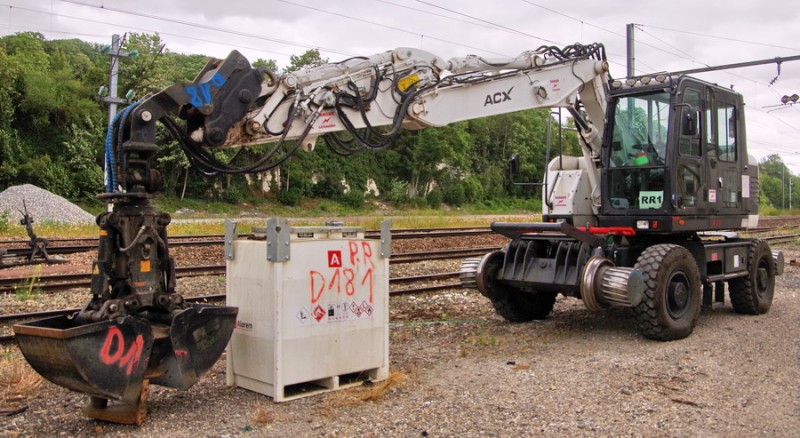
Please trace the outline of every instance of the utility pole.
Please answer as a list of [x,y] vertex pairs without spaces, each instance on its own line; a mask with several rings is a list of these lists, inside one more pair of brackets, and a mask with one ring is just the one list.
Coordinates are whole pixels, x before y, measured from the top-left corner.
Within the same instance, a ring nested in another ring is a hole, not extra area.
[[[120,58],[131,56],[135,56],[137,54],[121,50],[121,40],[117,33],[112,36],[112,43],[110,47],[104,49],[103,52],[111,57],[109,76],[108,94],[107,96],[101,87],[101,97],[97,100],[109,104],[108,117],[109,130],[117,112],[117,104],[128,103],[127,99],[121,98],[117,96],[118,90],[119,66]],[[109,171],[107,167],[107,162],[104,158],[104,180],[105,182]],[[112,204],[108,203],[107,209],[110,213],[112,210]]]
[[103,52],[111,58],[109,77],[108,95],[100,98],[99,100],[109,104],[109,125],[116,114],[118,104],[127,103],[126,99],[117,96],[118,88],[119,64],[121,58],[132,56],[129,52],[121,50],[121,43],[119,34],[112,35],[112,46]]
[[635,24],[631,23],[626,25],[627,56],[627,77],[629,78],[635,76],[635,69],[634,36]]

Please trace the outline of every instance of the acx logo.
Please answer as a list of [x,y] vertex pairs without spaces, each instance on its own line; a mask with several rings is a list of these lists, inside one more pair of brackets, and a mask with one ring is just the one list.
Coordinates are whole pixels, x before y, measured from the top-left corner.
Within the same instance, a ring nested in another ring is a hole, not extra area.
[[506,92],[499,92],[492,94],[487,95],[485,99],[484,106],[496,104],[503,102],[512,100],[510,95],[514,87],[512,87]]

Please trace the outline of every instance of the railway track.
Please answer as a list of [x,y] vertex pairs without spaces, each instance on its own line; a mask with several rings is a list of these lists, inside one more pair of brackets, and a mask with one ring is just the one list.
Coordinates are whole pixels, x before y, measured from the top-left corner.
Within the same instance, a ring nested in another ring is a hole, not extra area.
[[[458,278],[458,272],[450,272],[428,275],[390,278],[390,295],[411,294],[461,287],[458,281],[447,281]],[[389,263],[410,263],[425,260],[460,258],[483,254],[499,249],[494,247],[451,249],[446,250],[397,253],[392,256]],[[65,275],[41,277],[35,287],[43,291],[55,291],[89,286],[91,277],[87,274],[69,274]],[[72,308],[20,314],[0,315],[0,327],[7,327],[16,322],[72,313],[80,309]],[[226,265],[201,266],[178,268],[176,274],[181,278],[205,275],[224,275]],[[0,292],[10,292],[26,278],[0,279]],[[190,302],[218,302],[224,300],[224,294],[185,298]],[[777,241],[798,240],[800,234],[787,234],[783,235],[762,237],[768,241]],[[7,342],[13,339],[13,335],[0,334],[0,342]],[[432,237],[430,233],[417,233],[416,238]],[[435,236],[452,235],[448,232],[437,230]],[[772,231],[775,227],[765,227],[757,232]],[[420,286],[412,286],[416,283],[424,283]],[[484,231],[472,229],[470,231]]]
[[[76,273],[42,276],[35,278],[24,276],[0,278],[0,293],[12,293],[21,288],[35,288],[42,292],[54,292],[72,289],[89,287],[91,282],[91,273]],[[498,247],[481,247],[479,248],[469,248],[401,253],[394,254],[390,259],[390,264],[410,263],[428,260],[437,260],[469,257],[484,254],[499,249]],[[176,268],[176,277],[181,278],[208,275],[224,275],[226,268],[225,264],[208,265]]]
[[[401,229],[392,230],[392,240],[435,238],[440,237],[457,237],[493,234],[489,227],[462,227],[456,228]],[[71,254],[97,250],[98,238],[66,238],[64,239],[48,239],[50,244],[47,248],[48,254],[53,255]],[[224,245],[224,235],[195,236],[170,236],[169,247],[211,246]],[[24,246],[27,242],[20,240],[5,240],[0,242],[0,248],[6,248],[8,258],[17,257],[28,257],[31,253],[31,248]],[[380,239],[380,231],[370,230],[365,232],[365,239]],[[240,234],[240,237],[253,237],[253,234]]]
[[[459,278],[459,272],[449,272],[415,276],[389,278],[390,296],[406,294],[422,293],[462,287],[459,281],[450,281]],[[68,308],[34,312],[0,315],[0,329],[7,328],[16,323],[43,318],[71,314],[80,310],[79,308]],[[215,294],[202,296],[186,297],[186,301],[192,303],[207,303],[222,302],[226,298],[225,294]],[[14,338],[14,334],[0,334],[0,343],[11,342]],[[422,282],[422,285],[397,287],[392,288],[392,286],[413,284]],[[224,265],[221,272],[224,273]]]

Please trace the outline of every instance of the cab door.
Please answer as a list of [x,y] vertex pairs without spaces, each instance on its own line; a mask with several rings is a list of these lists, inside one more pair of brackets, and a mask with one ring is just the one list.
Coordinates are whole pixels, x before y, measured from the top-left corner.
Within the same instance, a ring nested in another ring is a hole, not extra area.
[[708,148],[708,166],[711,179],[708,195],[708,200],[713,213],[724,216],[729,215],[739,214],[741,209],[741,170],[740,163],[741,159],[738,138],[739,126],[737,102],[735,96],[722,90],[709,89],[713,103],[710,113],[712,128]]
[[676,195],[677,207],[676,214],[691,215],[707,213],[707,195],[708,169],[704,164],[703,153],[707,148],[705,140],[708,129],[708,123],[703,116],[706,106],[704,98],[705,92],[704,87],[700,84],[689,82],[682,82],[679,93],[680,99],[674,113],[677,119],[672,124],[678,147],[675,156],[675,162],[676,176],[674,180],[673,191]]

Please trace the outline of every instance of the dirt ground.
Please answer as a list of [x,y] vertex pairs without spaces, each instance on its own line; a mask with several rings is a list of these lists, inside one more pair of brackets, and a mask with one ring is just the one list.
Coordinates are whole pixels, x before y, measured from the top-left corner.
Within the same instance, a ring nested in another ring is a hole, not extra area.
[[0,417],[0,429],[8,436],[141,436],[149,437],[248,436],[569,436],[672,436],[685,437],[776,436],[795,437],[800,429],[800,267],[789,264],[800,252],[787,252],[787,270],[778,280],[772,311],[762,316],[734,315],[728,301],[703,311],[698,325],[690,338],[671,342],[650,341],[639,335],[632,315],[623,309],[600,314],[588,312],[580,301],[560,296],[552,316],[542,321],[511,325],[495,315],[489,303],[475,291],[451,290],[425,295],[391,297],[390,357],[393,383],[376,397],[367,387],[343,390],[280,403],[250,391],[226,387],[224,359],[219,361],[208,375],[187,392],[155,387],[150,397],[148,418],[141,427],[113,425],[88,420],[80,413],[87,397],[44,382],[35,397],[23,401],[28,410],[10,417]]

